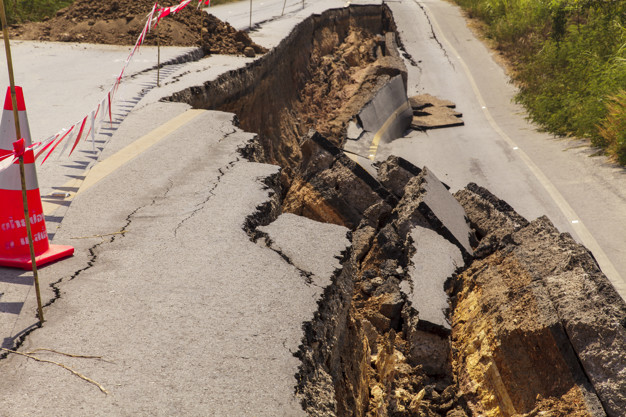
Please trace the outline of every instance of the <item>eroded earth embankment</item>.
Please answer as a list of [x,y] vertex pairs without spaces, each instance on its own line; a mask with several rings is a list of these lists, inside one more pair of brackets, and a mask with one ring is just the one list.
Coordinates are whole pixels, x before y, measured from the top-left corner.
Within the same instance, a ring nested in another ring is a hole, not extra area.
[[[245,68],[227,74],[202,86],[184,90],[169,98],[203,108],[235,112],[243,129],[258,133],[258,140],[243,152],[253,160],[281,165],[281,179],[274,185],[277,197],[263,222],[270,222],[281,211],[349,227],[352,245],[318,303],[318,312],[304,327],[304,339],[297,355],[303,362],[293,384],[305,410],[313,416],[463,416],[478,415],[621,416],[626,407],[626,306],[598,267],[591,254],[568,235],[559,233],[546,217],[529,222],[487,190],[472,183],[453,195],[431,170],[393,156],[377,164],[375,177],[343,153],[347,126],[378,91],[399,76],[406,82],[406,69],[398,53],[392,16],[386,6],[352,6],[309,18],[299,25],[278,47]],[[383,121],[397,109],[379,109]],[[258,238],[254,225],[248,227],[251,237]]]

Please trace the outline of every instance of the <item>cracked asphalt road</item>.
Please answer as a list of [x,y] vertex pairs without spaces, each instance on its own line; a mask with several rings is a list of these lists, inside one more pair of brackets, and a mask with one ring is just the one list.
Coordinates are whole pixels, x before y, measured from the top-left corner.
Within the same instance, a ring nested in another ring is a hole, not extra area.
[[[302,335],[301,324],[313,316],[321,285],[327,283],[329,270],[319,265],[335,265],[342,247],[323,243],[326,239],[341,243],[346,231],[333,227],[319,227],[316,261],[309,264],[302,255],[312,250],[299,242],[285,243],[285,238],[311,226],[281,216],[279,224],[263,228],[270,241],[270,248],[264,247],[262,238],[255,244],[243,229],[244,222],[272,197],[263,179],[274,176],[277,168],[243,161],[235,150],[252,136],[233,129],[230,116],[209,111],[75,199],[69,208],[63,206],[57,222],[65,218],[55,237],[55,243],[70,243],[77,248],[76,257],[42,269],[44,300],[56,300],[46,311],[48,323],[25,339],[24,350],[43,347],[74,353],[103,356],[106,362],[46,355],[49,359],[58,360],[103,384],[112,394],[108,396],[62,369],[13,356],[0,362],[3,416],[49,415],[302,415],[300,407],[293,398],[294,375],[299,363],[293,356]],[[482,175],[488,186],[526,215],[550,200],[536,189],[520,196],[514,186],[527,180],[527,174],[520,170],[513,151],[497,143],[499,163],[519,176],[496,182],[502,175],[485,165],[481,155],[467,159],[467,149],[482,150],[469,137],[450,139],[458,130],[393,142],[389,148],[419,164],[431,166],[455,187],[465,185],[469,178]],[[157,103],[158,98],[197,82],[245,64],[245,58],[227,58],[173,68],[164,87],[139,94],[154,78],[147,72],[134,79],[135,88],[129,92],[126,119],[113,133],[115,140],[103,144],[99,158],[106,158],[155,126],[155,122],[186,112],[186,105]],[[428,69],[455,58],[446,58],[438,47],[428,47],[428,35],[406,47],[419,67],[409,77],[410,87],[453,99],[462,88]],[[0,302],[6,304],[0,319],[5,344],[11,344],[34,324],[34,296],[29,293],[24,306],[12,306],[5,295]],[[254,34],[256,39],[279,40],[300,17],[291,15]],[[1,282],[30,292],[31,282],[26,273],[1,271]],[[79,174],[97,157],[83,150],[86,163],[58,174],[48,167],[52,179]],[[481,110],[470,95],[457,100],[467,120]],[[467,164],[449,159],[451,147],[460,152]],[[399,20],[405,3],[390,3]],[[568,226],[550,205],[557,223]],[[485,125],[479,125],[479,134],[487,132]],[[415,25],[410,13],[403,16]],[[179,152],[190,147],[198,152]],[[49,189],[60,182],[45,183]],[[328,7],[320,1],[315,8]],[[47,286],[55,281],[57,290]]]
[[[244,161],[237,150],[252,138],[251,134],[232,129],[232,114],[206,112],[85,192],[76,197],[55,240],[75,243],[78,256],[44,269],[43,277],[64,277],[53,309],[47,309],[46,326],[29,335],[23,345],[24,350],[45,347],[65,352],[102,356],[106,361],[48,357],[60,361],[102,384],[112,394],[105,396],[95,387],[57,368],[14,356],[0,362],[3,415],[207,415],[294,416],[304,414],[294,396],[294,378],[299,362],[293,355],[302,339],[301,324],[313,317],[321,289],[306,282],[299,270],[273,250],[253,241],[243,228],[247,218],[262,222],[263,213],[256,214],[259,206],[271,199],[272,190],[264,183],[278,174],[278,167]],[[348,244],[345,228],[306,221],[308,244],[317,248],[315,263],[338,266],[337,258]],[[137,123],[179,104],[158,103],[129,115],[129,123]],[[294,235],[304,231],[301,222],[281,225],[282,233]],[[332,274],[333,269],[305,266],[320,275]],[[171,149],[176,146],[196,150],[171,156]],[[37,401],[24,400],[24,396],[37,391]],[[105,237],[93,237],[117,232],[126,232]]]

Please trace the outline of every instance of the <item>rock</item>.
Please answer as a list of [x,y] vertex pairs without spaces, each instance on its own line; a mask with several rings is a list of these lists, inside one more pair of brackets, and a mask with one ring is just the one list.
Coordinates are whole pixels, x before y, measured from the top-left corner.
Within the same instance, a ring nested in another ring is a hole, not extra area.
[[381,314],[392,320],[399,318],[404,302],[404,300],[401,295],[399,291],[396,292],[384,294],[381,299],[380,308],[379,310]]
[[376,277],[375,277],[371,280],[372,286],[373,284],[376,288],[384,283],[384,279],[382,277],[378,276]]
[[377,229],[386,222],[391,213],[393,209],[387,202],[381,200],[368,207],[363,214],[362,224],[365,224]]
[[403,158],[391,155],[378,166],[378,178],[381,183],[398,198],[402,197],[404,193],[404,189],[409,180],[421,173],[421,169],[412,164]]
[[415,326],[408,326],[406,331],[410,347],[408,358],[410,364],[414,366],[421,365],[426,374],[431,376],[444,375],[450,371],[448,357],[450,350],[450,344],[448,338],[444,337],[425,331],[420,330]]
[[255,56],[255,52],[254,48],[248,46],[243,49],[243,54],[247,57],[254,58]]
[[[303,144],[303,156],[299,171],[300,175],[295,181],[288,193],[283,204],[286,211],[306,216],[312,213],[317,217],[311,217],[316,220],[332,218],[336,224],[341,224],[353,229],[357,227],[362,220],[367,209],[379,202],[388,200],[395,203],[395,199],[381,184],[359,165],[346,156],[342,151],[317,132],[311,132]],[[326,212],[331,211],[332,215],[322,216],[322,211]],[[315,203],[318,207],[310,204]]]
[[477,185],[474,183],[470,183],[463,189],[455,193],[454,196],[463,207],[469,220],[471,227],[475,230],[479,243],[475,250],[477,256],[485,256],[489,254],[499,247],[503,241],[509,237],[514,232],[528,225],[528,221],[520,215],[508,204],[504,201],[498,198],[486,189]]
[[374,237],[376,232],[374,228],[369,226],[365,226],[360,228],[353,232],[352,237],[352,246],[353,250],[352,254],[354,262],[360,262],[370,249]]
[[361,283],[361,291],[367,295],[371,295],[375,289],[371,282],[366,280]]
[[378,263],[388,259],[400,259],[403,255],[405,251],[404,240],[398,234],[392,224],[386,224],[377,235],[374,242],[376,249],[375,255],[379,261]]
[[414,227],[419,226],[433,229],[460,249],[466,259],[472,258],[473,252],[470,242],[473,237],[473,233],[468,225],[466,216],[462,206],[454,198],[445,187],[429,169],[424,167],[421,173],[406,184],[404,196],[393,211],[397,218],[396,224],[399,235],[405,238]]
[[327,147],[321,145],[316,135],[320,135],[315,130],[311,129],[305,138],[300,144],[301,154],[301,160],[299,168],[300,175],[306,179],[310,178],[322,171],[331,167],[334,162],[338,152],[333,149],[327,149]]
[[397,271],[402,269],[398,265],[398,261],[394,259],[386,259],[380,264],[379,269],[382,276],[387,277],[394,277],[398,278],[402,275]]
[[344,53],[342,57],[349,66],[354,67],[358,66],[359,64],[359,53],[358,48],[354,45],[353,45],[347,49]]
[[383,334],[387,332],[391,329],[391,320],[380,313],[375,311],[366,311],[363,316],[377,329],[378,333]]
[[373,355],[377,354],[378,350],[378,345],[377,341],[379,335],[374,325],[367,319],[362,319],[361,323],[364,333],[367,338],[371,353]]

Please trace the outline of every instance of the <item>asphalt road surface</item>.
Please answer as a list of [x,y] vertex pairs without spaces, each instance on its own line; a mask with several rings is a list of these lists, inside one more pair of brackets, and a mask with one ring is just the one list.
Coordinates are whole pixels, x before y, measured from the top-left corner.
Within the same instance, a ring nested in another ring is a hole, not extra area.
[[[128,73],[114,128],[99,135],[95,154],[88,143],[76,153],[79,163],[62,157],[40,171],[40,182],[44,190],[70,190],[71,198],[58,202],[47,217],[57,243],[75,245],[75,257],[42,269],[41,276],[44,299],[55,302],[46,309],[48,322],[24,340],[23,351],[46,348],[72,353],[102,356],[104,360],[65,357],[54,353],[38,352],[41,357],[63,363],[102,384],[109,394],[55,366],[14,356],[0,362],[1,414],[9,416],[46,415],[207,415],[293,416],[302,414],[293,392],[298,361],[292,356],[302,336],[301,323],[312,318],[318,298],[346,244],[345,229],[286,216],[262,230],[271,237],[272,247],[251,240],[241,226],[274,197],[267,185],[276,174],[276,167],[244,161],[235,150],[253,137],[233,127],[231,114],[195,111],[180,103],[158,103],[159,98],[246,64],[250,59],[219,57],[167,67],[162,88],[155,88],[155,72],[150,70],[154,50],[144,48],[146,61]],[[578,141],[553,139],[526,122],[523,111],[509,101],[515,91],[487,49],[467,30],[457,8],[443,1],[413,2],[390,2],[404,46],[415,65],[408,61],[410,94],[426,92],[454,101],[464,116],[465,126],[423,133],[415,132],[378,147],[377,160],[393,153],[430,168],[455,190],[472,181],[487,187],[530,219],[546,213],[562,231],[569,231],[590,248],[619,289],[626,272],[626,186],[624,173]],[[37,103],[29,114],[36,134],[44,136],[74,122],[95,105],[122,61],[97,46],[86,46],[73,52],[46,44],[39,63],[55,75],[65,71],[64,53],[92,59],[74,60],[79,87],[68,84],[61,76],[54,82],[66,89],[55,90],[34,64],[22,70],[20,83],[38,77],[25,101]],[[0,332],[4,346],[9,346],[34,326],[35,303],[30,274],[0,268]],[[262,24],[252,32],[254,40],[272,47],[309,13],[344,4],[334,1],[288,4],[286,15]],[[246,2],[210,9],[239,28],[246,26]],[[253,24],[281,15],[282,1],[270,2],[263,13],[253,13]],[[45,104],[61,93],[64,111]],[[25,57],[37,44],[23,43]],[[303,270],[315,276],[311,283],[303,279]],[[185,54],[189,49],[171,50],[172,55]],[[221,12],[232,10],[232,21]],[[97,64],[106,56],[107,65]]]

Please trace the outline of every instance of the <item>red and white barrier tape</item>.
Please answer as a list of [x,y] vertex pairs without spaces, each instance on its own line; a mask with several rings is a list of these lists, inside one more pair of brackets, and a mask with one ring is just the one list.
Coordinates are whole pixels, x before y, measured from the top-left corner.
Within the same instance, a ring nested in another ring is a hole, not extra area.
[[[193,0],[183,0],[178,5],[160,8],[156,2],[147,16],[145,25],[113,85],[101,102],[87,115],[68,128],[64,128],[55,134],[40,142],[35,143],[27,148],[35,151],[35,159],[47,152],[41,163],[43,164],[62,142],[65,142],[61,154],[66,152],[73,140],[73,145],[69,151],[70,156],[82,139],[91,136],[92,145],[95,149],[95,136],[99,127],[107,116],[112,126],[112,107],[115,95],[122,81],[124,73],[134,55],[139,49],[152,29],[157,26],[161,19],[170,15],[180,12],[190,4]],[[14,151],[0,157],[0,172],[6,169],[16,162],[19,157]],[[209,6],[211,0],[198,0],[198,8],[202,5]]]
[[14,150],[10,151],[1,151],[4,153],[0,157],[0,171],[7,169],[19,159],[26,151],[33,150],[39,146],[41,142],[34,143],[28,147],[25,146],[25,142],[24,137],[12,143]]

